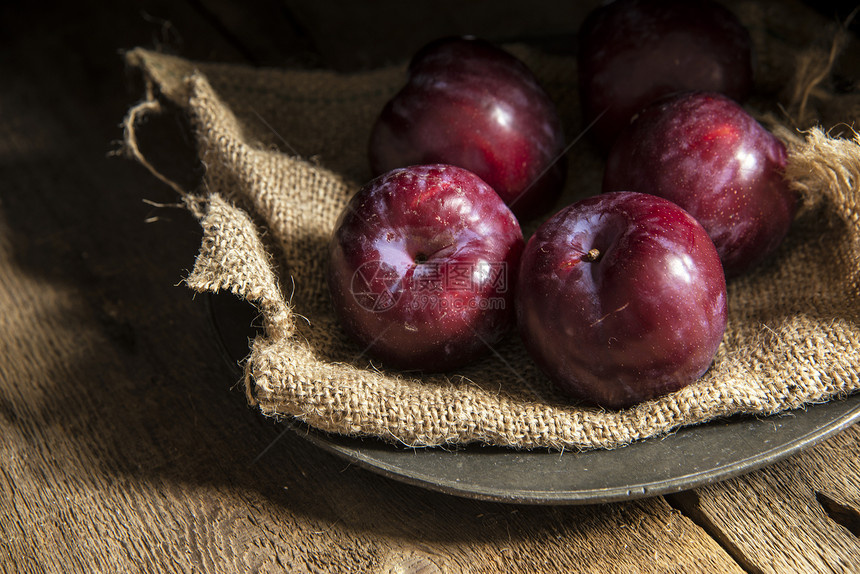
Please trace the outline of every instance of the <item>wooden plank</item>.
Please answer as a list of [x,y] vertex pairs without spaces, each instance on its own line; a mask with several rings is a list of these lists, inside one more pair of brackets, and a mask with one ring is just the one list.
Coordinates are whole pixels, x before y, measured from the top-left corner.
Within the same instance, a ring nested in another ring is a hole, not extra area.
[[747,476],[672,497],[673,504],[690,516],[721,543],[747,571],[756,573],[801,572],[827,573],[860,572],[860,544],[857,527],[860,516],[860,426],[855,425],[815,448]]

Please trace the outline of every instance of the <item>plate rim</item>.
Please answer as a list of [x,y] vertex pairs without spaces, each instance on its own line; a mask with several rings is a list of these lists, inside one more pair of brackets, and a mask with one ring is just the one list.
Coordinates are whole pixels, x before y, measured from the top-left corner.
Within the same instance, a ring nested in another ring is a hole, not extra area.
[[[771,465],[816,445],[846,429],[860,420],[860,394],[854,394],[842,399],[835,399],[826,403],[810,405],[803,409],[762,417],[747,415],[726,423],[733,426],[745,422],[758,425],[770,424],[776,417],[803,417],[808,410],[839,406],[843,411],[826,424],[818,426],[789,441],[719,466],[692,473],[681,474],[666,480],[646,482],[619,487],[553,491],[516,489],[504,492],[494,488],[475,488],[474,484],[468,486],[446,481],[433,480],[428,476],[405,472],[403,468],[375,459],[362,453],[361,447],[347,445],[352,442],[371,443],[378,448],[396,449],[401,448],[374,437],[355,437],[336,435],[315,428],[297,419],[283,421],[295,433],[313,444],[362,468],[398,481],[449,495],[478,500],[517,504],[548,505],[574,505],[597,504],[626,501],[677,493],[738,477]],[[615,450],[632,447],[647,441],[671,441],[679,433],[693,432],[709,425],[716,425],[717,420],[681,428],[675,433],[641,440]],[[545,456],[588,456],[589,451],[561,453],[547,450]],[[449,455],[463,456],[470,449],[483,448],[481,444],[461,446]],[[403,456],[411,456],[426,449],[402,448]],[[435,447],[434,452],[446,452]]]

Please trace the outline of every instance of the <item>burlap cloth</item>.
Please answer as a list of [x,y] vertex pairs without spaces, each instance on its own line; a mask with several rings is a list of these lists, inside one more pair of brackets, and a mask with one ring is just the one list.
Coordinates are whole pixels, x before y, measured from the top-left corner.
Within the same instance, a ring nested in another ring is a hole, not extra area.
[[[608,449],[685,426],[739,413],[768,415],[844,397],[860,388],[860,297],[857,290],[860,277],[860,141],[846,128],[842,138],[808,126],[858,119],[857,94],[836,95],[829,90],[829,72],[846,36],[799,5],[746,3],[733,6],[752,32],[757,52],[757,94],[747,105],[762,118],[778,118],[770,124],[790,146],[788,176],[804,205],[783,247],[763,268],[729,283],[729,326],[713,367],[697,382],[675,393],[620,412],[577,406],[555,392],[528,357],[516,334],[512,334],[479,361],[460,372],[430,376],[392,371],[378,365],[344,335],[333,317],[324,280],[327,245],[335,220],[348,199],[370,176],[365,151],[372,122],[388,98],[403,84],[405,65],[353,74],[197,63],[139,48],[126,54],[129,65],[142,71],[148,86],[147,98],[131,110],[126,121],[126,150],[154,170],[136,147],[135,131],[148,113],[157,113],[167,101],[187,114],[206,173],[201,190],[179,190],[204,229],[204,240],[186,285],[199,292],[229,291],[258,305],[266,332],[254,340],[245,363],[247,398],[266,415],[297,418],[321,430],[352,435],[368,435],[408,445],[425,446],[478,442],[519,448]],[[508,47],[530,65],[561,108],[569,140],[581,130],[575,82],[575,59],[521,46]],[[570,177],[562,203],[599,192],[601,161],[585,139],[572,147]],[[812,33],[827,29],[837,44],[819,42]],[[538,222],[529,222],[523,231],[530,233]]]

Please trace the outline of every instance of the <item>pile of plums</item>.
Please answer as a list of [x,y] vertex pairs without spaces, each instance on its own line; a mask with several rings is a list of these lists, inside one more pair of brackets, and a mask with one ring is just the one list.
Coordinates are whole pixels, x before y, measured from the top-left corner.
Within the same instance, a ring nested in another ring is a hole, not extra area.
[[[338,221],[330,245],[329,286],[334,309],[344,329],[367,353],[400,370],[444,371],[464,366],[490,350],[516,324],[526,348],[545,375],[571,398],[608,408],[624,408],[681,388],[702,376],[712,363],[728,324],[726,280],[749,271],[771,255],[786,235],[796,210],[795,198],[783,178],[786,148],[741,106],[752,87],[752,58],[749,34],[730,11],[711,1],[657,0],[616,0],[597,9],[583,23],[578,50],[578,81],[584,125],[591,125],[592,144],[605,156],[603,193],[557,208],[567,175],[565,139],[555,104],[525,64],[494,44],[472,37],[443,38],[422,48],[409,63],[407,84],[385,106],[372,129],[368,157],[375,176],[349,202]],[[519,222],[546,217],[526,243]]]

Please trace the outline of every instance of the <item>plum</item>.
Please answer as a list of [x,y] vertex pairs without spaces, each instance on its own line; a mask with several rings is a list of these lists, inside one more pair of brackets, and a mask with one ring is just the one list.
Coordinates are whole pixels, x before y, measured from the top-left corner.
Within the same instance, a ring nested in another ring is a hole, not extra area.
[[517,321],[524,344],[539,367],[560,390],[579,400],[609,408],[622,408],[680,389],[700,377],[712,363],[726,329],[728,304],[725,279],[715,247],[700,224],[690,215],[670,201],[652,195],[633,192],[616,192],[590,197],[571,204],[544,222],[529,240],[522,255],[516,294]]
[[549,210],[560,195],[566,178],[567,164],[564,154],[564,132],[555,104],[526,65],[508,52],[486,41],[472,37],[451,37],[437,40],[419,50],[410,63],[406,85],[385,105],[373,127],[369,145],[370,164],[374,175],[411,164],[444,163],[465,168],[482,178],[493,188],[520,219],[529,219]]
[[596,121],[590,132],[603,153],[607,151],[618,134],[634,114],[655,99],[676,91],[698,90],[719,92],[741,102],[747,98],[753,86],[752,45],[748,31],[734,14],[722,5],[709,0],[616,0],[598,8],[587,17],[580,29],[578,51],[579,90],[585,123]]
[[333,307],[344,329],[367,353],[393,368],[443,372],[467,364],[487,351],[514,325],[513,282],[523,247],[523,236],[517,219],[492,188],[470,171],[450,165],[421,165],[395,169],[370,181],[350,200],[338,221],[330,243],[328,282]]
[[661,196],[680,205],[701,223],[715,244],[728,278],[748,272],[774,252],[788,233],[797,209],[797,199],[783,176],[787,158],[785,145],[758,122],[736,102],[718,93],[688,92],[671,95],[652,103],[619,135],[607,158],[603,182],[603,191],[636,191]]

